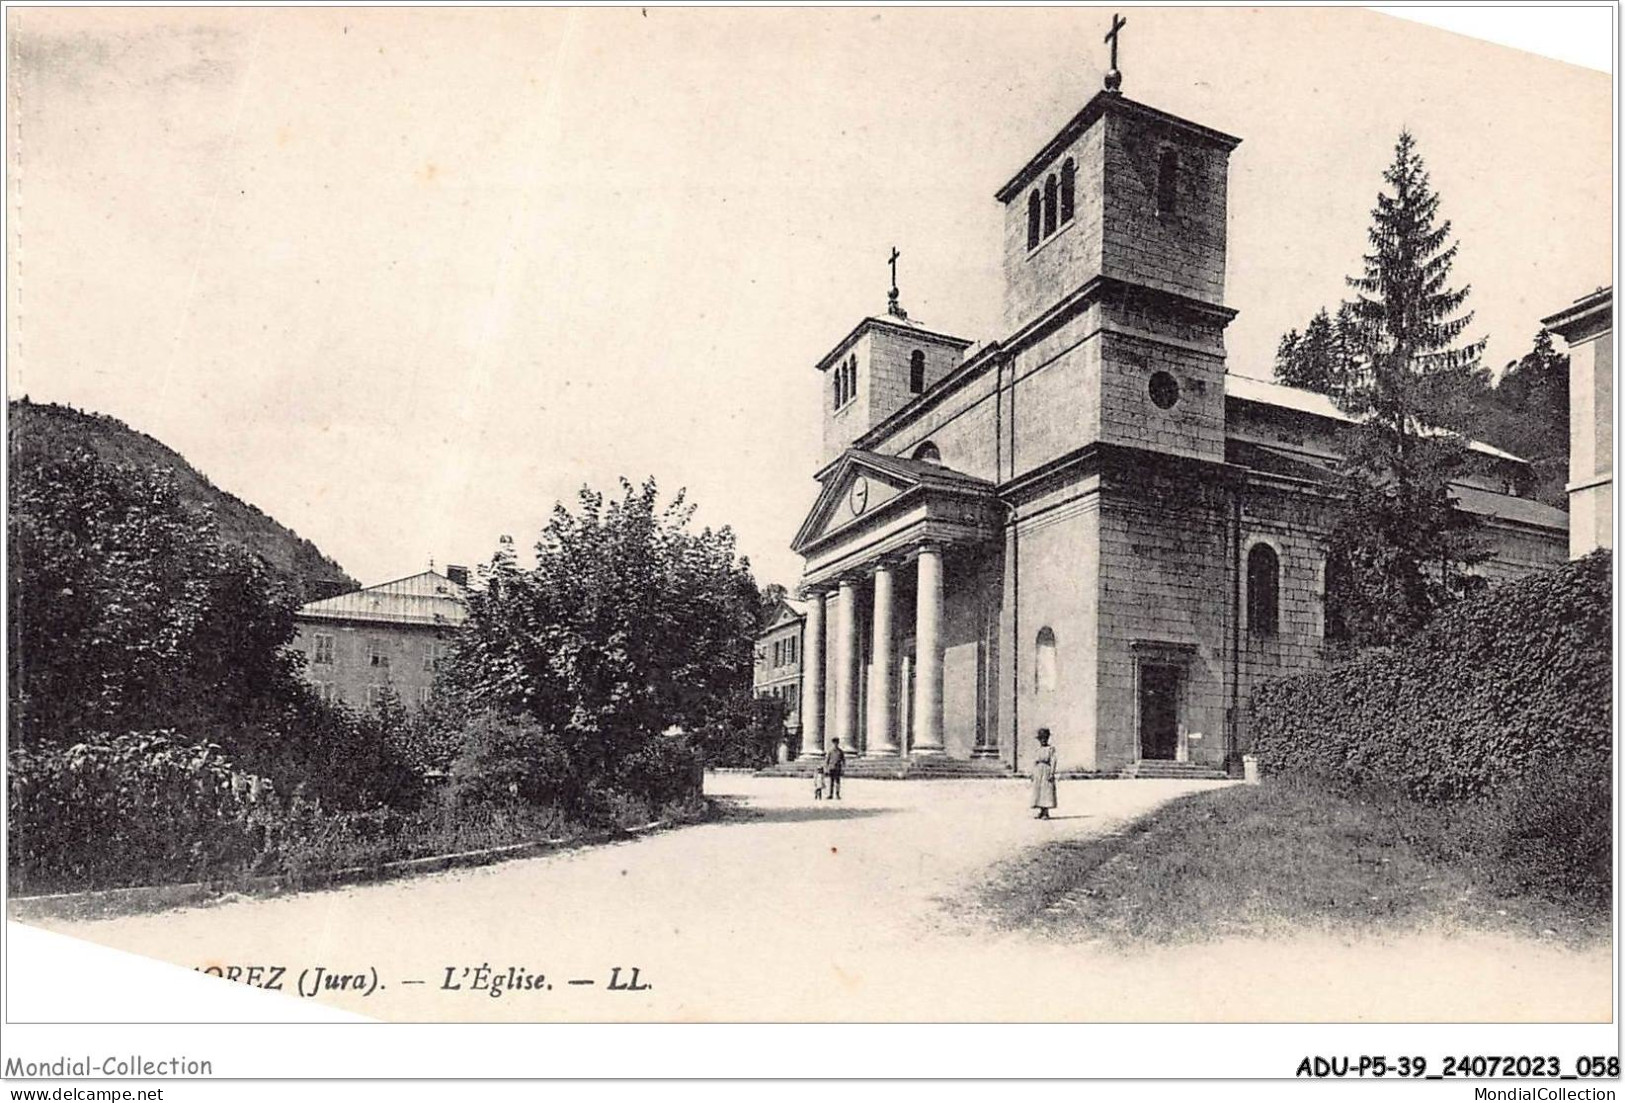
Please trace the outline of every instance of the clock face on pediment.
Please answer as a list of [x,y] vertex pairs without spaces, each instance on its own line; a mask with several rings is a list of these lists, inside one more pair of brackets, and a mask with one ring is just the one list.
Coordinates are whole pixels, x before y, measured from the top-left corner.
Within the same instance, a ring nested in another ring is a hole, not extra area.
[[894,482],[872,470],[855,468],[850,470],[824,492],[815,511],[822,513],[822,521],[816,525],[815,536],[835,531],[861,519],[873,516],[880,508],[905,490],[905,486]]
[[848,503],[853,515],[858,516],[862,515],[868,507],[869,499],[869,481],[864,475],[859,474],[851,483],[848,493]]

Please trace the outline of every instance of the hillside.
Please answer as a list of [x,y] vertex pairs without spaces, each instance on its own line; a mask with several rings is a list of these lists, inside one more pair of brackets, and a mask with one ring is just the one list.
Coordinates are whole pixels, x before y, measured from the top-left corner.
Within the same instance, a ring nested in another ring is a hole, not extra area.
[[106,460],[167,469],[174,474],[185,500],[212,509],[223,540],[258,553],[279,574],[298,585],[303,601],[358,588],[358,584],[314,545],[252,505],[219,488],[171,448],[111,417],[52,404],[37,404],[25,399],[8,403],[9,446],[13,460],[41,453],[58,454],[77,446],[87,447]]

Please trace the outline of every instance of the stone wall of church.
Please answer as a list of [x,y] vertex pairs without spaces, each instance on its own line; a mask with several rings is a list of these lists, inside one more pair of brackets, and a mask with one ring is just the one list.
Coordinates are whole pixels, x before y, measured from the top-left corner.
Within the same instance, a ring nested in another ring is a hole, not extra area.
[[1118,770],[1139,758],[1139,665],[1143,662],[1165,662],[1183,668],[1179,698],[1180,738],[1188,761],[1218,766],[1223,763],[1232,576],[1229,556],[1228,492],[1160,471],[1111,485],[1102,496],[1099,527],[1099,589],[1097,769]]
[[886,328],[875,327],[859,341],[860,372],[867,372],[869,426],[876,425],[918,397],[909,387],[912,355],[917,350],[923,354],[925,367],[924,382],[927,389],[948,374],[962,362],[963,354],[959,348],[918,337],[905,335]]
[[[1103,133],[1104,186],[1101,271],[1110,276],[1218,304],[1224,301],[1225,257],[1227,221],[1227,153],[1131,115],[1108,112],[1092,132]],[[1175,201],[1171,211],[1159,206],[1157,190],[1163,155],[1170,150],[1177,158]]]
[[993,481],[997,476],[999,413],[998,397],[995,392],[997,373],[991,366],[986,372],[932,405],[885,441],[877,445],[877,450],[899,456],[909,457],[921,444],[930,441],[938,447],[943,465],[962,473]]
[[[1319,666],[1323,656],[1325,625],[1324,612],[1326,499],[1281,487],[1254,484],[1243,495],[1240,554],[1238,564],[1241,608],[1237,729],[1238,752],[1248,748],[1248,704],[1253,688],[1265,681],[1301,673]],[[1266,542],[1275,552],[1279,566],[1277,631],[1272,635],[1264,634],[1247,621],[1249,598],[1246,565],[1253,546]]]
[[[1111,330],[1102,335],[1101,406],[1108,412],[1102,419],[1102,437],[1107,441],[1166,453],[1213,460],[1223,459],[1225,446],[1223,363],[1222,345],[1214,352],[1199,352],[1153,339],[1150,330],[1144,337]],[[1161,407],[1152,396],[1153,378],[1160,373],[1174,380],[1177,390],[1170,407]]]
[[[1089,128],[1042,170],[1036,180],[1006,204],[1004,247],[1005,297],[1004,332],[1009,335],[1101,272],[1102,212],[1104,128],[1098,124]],[[1028,201],[1035,188],[1041,193],[1048,173],[1057,172],[1069,157],[1077,166],[1075,215],[1035,248],[1028,249]]]
[[1092,306],[1014,355],[1010,370],[1011,390],[1006,413],[1013,418],[1014,432],[1005,449],[1006,478],[1020,477],[1099,439],[1101,419],[1100,394],[1101,352],[1098,306]]
[[945,561],[944,674],[944,742],[946,753],[953,758],[970,758],[984,731],[990,736],[996,731],[996,635],[1002,579],[1002,559],[996,549],[990,553],[954,552]]
[[1037,728],[1050,727],[1061,770],[1094,770],[1096,766],[1096,663],[1098,639],[1097,598],[1099,587],[1099,514],[1098,479],[1092,478],[1063,485],[1022,508],[1022,514],[1006,544],[1005,565],[1014,576],[1007,580],[1005,622],[1001,637],[1015,659],[999,663],[1000,701],[1014,701],[1008,715],[1001,714],[1001,748],[1008,761],[1013,746],[1018,770],[1030,770]]

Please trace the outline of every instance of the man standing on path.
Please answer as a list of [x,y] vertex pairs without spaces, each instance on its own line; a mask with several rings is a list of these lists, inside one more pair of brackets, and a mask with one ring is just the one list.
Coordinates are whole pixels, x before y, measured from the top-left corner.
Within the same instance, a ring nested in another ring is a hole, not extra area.
[[831,739],[825,754],[823,766],[827,781],[829,799],[840,799],[842,774],[844,769],[845,755],[837,740]]

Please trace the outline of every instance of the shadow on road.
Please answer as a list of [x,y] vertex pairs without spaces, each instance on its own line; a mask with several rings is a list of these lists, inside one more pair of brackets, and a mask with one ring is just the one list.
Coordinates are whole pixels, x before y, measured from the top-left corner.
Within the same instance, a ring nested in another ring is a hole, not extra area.
[[824,820],[848,820],[895,814],[899,809],[847,806],[838,801],[829,801],[807,806],[771,808],[759,808],[733,798],[717,797],[715,822],[730,824],[797,823]]

